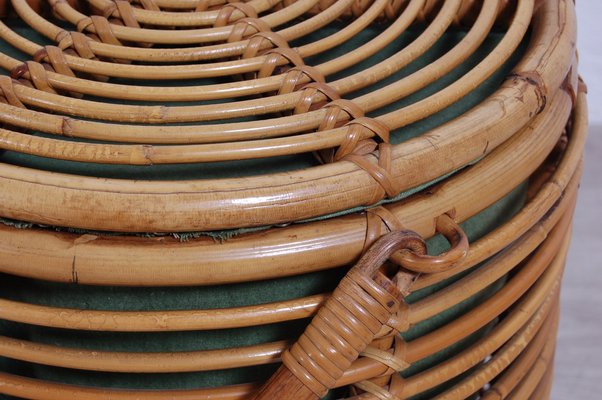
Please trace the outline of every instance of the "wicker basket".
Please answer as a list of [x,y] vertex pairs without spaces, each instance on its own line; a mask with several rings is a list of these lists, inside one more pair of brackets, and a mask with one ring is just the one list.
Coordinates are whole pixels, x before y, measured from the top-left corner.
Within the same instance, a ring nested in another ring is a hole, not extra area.
[[558,293],[567,250],[587,128],[586,90],[577,73],[575,10],[571,0],[374,0],[252,0],[243,3],[218,0],[13,0],[1,2],[0,87],[0,397],[44,400],[167,399],[394,399],[549,399],[558,312]]

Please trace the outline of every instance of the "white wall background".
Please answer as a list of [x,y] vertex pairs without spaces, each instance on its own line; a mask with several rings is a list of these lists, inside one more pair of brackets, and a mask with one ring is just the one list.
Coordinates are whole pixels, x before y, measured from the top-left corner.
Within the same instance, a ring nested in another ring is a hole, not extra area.
[[588,94],[590,117],[591,125],[602,125],[602,0],[577,0],[578,26],[579,69],[588,87]]
[[561,314],[556,356],[554,387],[551,400],[601,399],[599,387],[602,382],[602,347],[600,343],[602,328],[602,293],[599,289],[602,285],[602,276],[600,272],[600,258],[594,255],[599,251],[602,237],[602,226],[599,222],[602,218],[602,210],[599,206],[602,202],[602,187],[600,177],[602,163],[602,0],[577,0],[580,60],[580,71],[587,84],[591,126],[585,152],[585,169],[581,184],[574,221],[573,237],[566,267],[561,294]]

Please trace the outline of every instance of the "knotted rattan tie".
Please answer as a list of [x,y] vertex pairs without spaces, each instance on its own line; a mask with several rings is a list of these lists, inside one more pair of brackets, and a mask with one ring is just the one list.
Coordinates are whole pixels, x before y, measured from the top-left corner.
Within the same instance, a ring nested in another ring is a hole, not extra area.
[[61,31],[57,36],[55,40],[58,44],[58,47],[64,51],[71,48],[74,49],[78,56],[85,59],[98,59],[91,48],[89,43],[92,39],[80,32],[72,31],[71,32],[65,31]]
[[14,85],[17,83],[11,77],[5,76],[0,76],[0,91],[3,99],[6,103],[16,107],[25,108],[25,105],[20,101],[19,97],[15,94],[14,89]]
[[383,327],[400,308],[406,288],[399,285],[397,277],[389,278],[379,271],[382,266],[393,253],[406,248],[418,254],[426,254],[426,245],[420,236],[414,232],[405,230],[392,232],[379,239],[364,255],[343,279],[326,304],[320,309],[299,341],[282,355],[284,365],[255,397],[255,399],[275,399],[286,384],[286,393],[292,398],[300,400],[323,397],[328,391],[374,339]]

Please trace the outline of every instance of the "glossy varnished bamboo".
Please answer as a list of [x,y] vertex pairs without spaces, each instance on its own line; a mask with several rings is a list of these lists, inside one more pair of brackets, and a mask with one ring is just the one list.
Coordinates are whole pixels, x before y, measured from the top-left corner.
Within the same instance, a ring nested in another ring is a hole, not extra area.
[[[224,209],[222,213],[220,213],[221,217],[221,221],[227,222],[229,219],[227,217],[228,213],[227,212],[227,206],[226,209]],[[362,182],[364,189],[365,187],[369,187],[375,184],[372,183],[372,184],[368,181],[364,182],[363,183],[361,178],[358,182]],[[330,201],[322,201],[321,204],[322,205],[330,204]],[[206,209],[205,207],[205,212],[210,212],[211,208],[212,207],[207,207]],[[355,182],[355,180],[350,179],[346,179],[346,182]],[[174,219],[168,218],[165,220],[173,221],[177,221],[177,219]],[[257,191],[257,189],[254,190],[255,195],[259,194]],[[211,219],[210,214],[205,214],[205,215]],[[244,226],[244,218],[243,221],[239,220],[238,219],[239,224],[242,221]],[[219,203],[221,204],[225,207],[225,204],[227,204],[227,202],[225,203]],[[147,228],[150,228],[150,226],[149,226],[144,223],[143,224],[144,226],[145,224]],[[79,212],[77,213],[72,213],[70,214],[75,215],[79,214]],[[261,184],[258,185],[254,187],[261,187]],[[536,97],[532,100],[538,101],[536,99],[537,96],[535,96]],[[472,126],[474,126],[474,119],[472,122]],[[503,124],[499,124],[496,126],[503,126]],[[110,221],[110,219],[105,219],[105,221]],[[558,75],[556,74],[555,78],[558,78]],[[429,142],[429,147],[431,147],[432,146]],[[270,214],[278,214],[273,212]],[[65,224],[69,225],[72,223],[67,223]],[[129,229],[137,229],[133,227]],[[362,200],[358,198],[359,201],[363,201]],[[196,204],[202,204],[202,202],[198,203]],[[170,228],[175,228],[175,226],[173,226]],[[139,207],[133,207],[137,209]],[[279,218],[275,215],[273,216],[277,217],[277,219]],[[191,228],[193,228],[189,226],[189,230]],[[440,147],[439,149],[440,149],[444,147]],[[173,224],[176,225],[180,225],[178,224]],[[175,230],[179,230],[177,229],[172,229]],[[528,91],[524,93],[528,93]],[[525,95],[525,99],[526,101],[526,97]],[[495,103],[498,104],[499,106],[499,103]],[[110,229],[109,227],[106,228]],[[462,118],[463,117],[459,118],[462,119]],[[22,171],[20,172],[25,172],[23,171]],[[245,181],[250,181],[248,180],[247,180]],[[258,182],[257,182],[255,183],[260,183]],[[151,215],[149,214],[148,214],[146,215]],[[144,219],[143,217],[142,220]]]
[[[220,245],[209,239],[199,239],[184,243],[168,238],[147,239],[137,238],[104,238],[93,235],[79,235],[41,230],[20,230],[8,227],[0,227],[2,238],[0,265],[3,272],[64,282],[72,282],[75,264],[79,283],[121,285],[151,285],[214,284],[255,280],[319,270],[353,262],[361,252],[366,229],[365,216],[349,216],[334,220],[317,222],[233,238]],[[490,173],[486,182],[479,179],[481,169],[488,169],[487,158],[469,171],[452,179],[440,189],[425,198],[388,207],[409,228],[428,238],[433,234],[432,221],[438,213],[447,211],[450,204],[454,204],[458,220],[462,221],[495,201],[527,176],[521,163],[529,157],[516,154],[513,146],[507,150],[517,156],[512,163],[503,158],[499,161],[504,167],[501,174]],[[498,251],[517,235],[524,233],[559,197],[579,162],[587,133],[587,114],[585,97],[582,93],[578,99],[574,131],[567,155],[554,176],[555,183],[548,183],[541,195],[520,214],[525,223],[513,223],[487,244]],[[474,181],[474,190],[492,187],[490,191],[483,191],[494,195],[489,199],[466,196],[464,180]],[[159,256],[168,250],[174,256],[166,260]],[[197,259],[206,260],[202,268],[197,267]],[[519,166],[516,170],[506,168],[513,165]],[[125,263],[130,267],[126,270],[120,267]],[[284,271],[280,265],[288,265]],[[314,244],[319,238],[320,246]],[[419,280],[418,287],[424,286]],[[508,189],[501,189],[506,184]]]

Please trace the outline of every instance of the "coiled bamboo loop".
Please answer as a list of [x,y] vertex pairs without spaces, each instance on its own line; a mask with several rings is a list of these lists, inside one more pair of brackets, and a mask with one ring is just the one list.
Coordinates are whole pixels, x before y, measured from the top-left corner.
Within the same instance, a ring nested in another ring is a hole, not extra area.
[[466,257],[468,253],[469,244],[468,239],[464,231],[454,220],[449,214],[443,214],[436,219],[436,231],[444,235],[451,245],[451,249],[440,255],[436,256],[432,256],[421,254],[416,254],[406,251],[394,256],[394,261],[398,263],[408,270],[419,273],[431,273],[444,272]]

